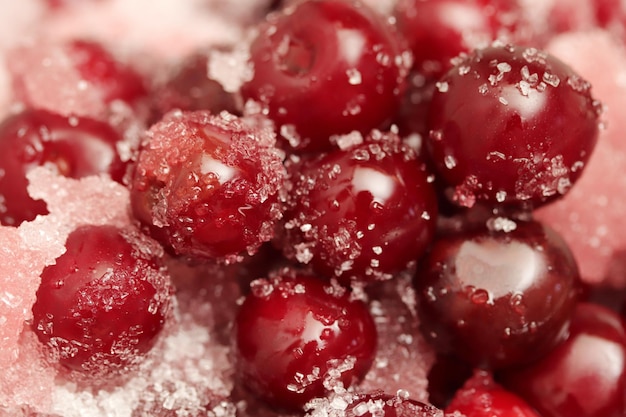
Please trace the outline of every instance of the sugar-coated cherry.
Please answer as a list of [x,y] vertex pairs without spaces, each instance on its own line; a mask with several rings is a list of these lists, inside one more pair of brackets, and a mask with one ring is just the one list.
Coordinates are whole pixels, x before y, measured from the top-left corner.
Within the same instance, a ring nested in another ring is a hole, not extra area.
[[173,109],[186,110],[208,110],[215,114],[225,111],[236,114],[237,108],[233,94],[226,92],[220,83],[210,78],[208,72],[210,53],[198,52],[188,57],[174,70],[172,75],[153,93],[151,100],[153,104],[153,118],[156,122],[165,114]]
[[154,344],[168,315],[171,287],[168,274],[154,254],[155,242],[150,242],[138,232],[110,226],[82,226],[70,234],[66,242],[67,252],[56,259],[56,264],[46,267],[41,274],[41,282],[33,308],[33,328],[39,340],[49,348],[53,358],[66,367],[97,378],[109,376],[123,370],[137,362]]
[[409,61],[397,35],[379,15],[358,0],[312,0],[287,8],[283,12],[271,15],[251,47],[251,61],[254,67],[254,77],[241,88],[244,99],[252,99],[266,105],[270,118],[276,122],[282,137],[298,150],[314,151],[331,149],[331,135],[346,134],[356,130],[366,134],[373,128],[380,127],[391,120],[402,99]]
[[578,295],[578,269],[572,254],[563,240],[552,230],[538,223],[495,219],[492,227],[446,235],[436,239],[431,250],[419,266],[414,280],[419,301],[418,306],[424,336],[442,353],[452,353],[476,366],[497,368],[513,366],[533,361],[546,354],[566,337],[567,326]]
[[140,153],[132,184],[131,201],[134,215],[148,227],[154,237],[178,255],[231,262],[244,252],[254,253],[263,242],[272,239],[274,223],[282,216],[277,195],[283,184],[284,172],[281,155],[274,146],[275,137],[269,130],[247,124],[238,118],[225,112],[214,116],[208,111],[192,112],[173,112],[151,127],[147,134],[147,143]]
[[455,395],[452,401],[445,410],[448,413],[459,412],[466,417],[541,417],[536,411],[521,398],[495,383],[491,375],[485,371],[476,371],[473,377],[467,381],[465,385]]
[[437,213],[437,203],[433,185],[423,162],[393,134],[384,135],[378,132],[356,146],[343,150],[337,150],[296,165],[291,168],[293,187],[288,199],[288,208],[284,215],[284,238],[279,242],[287,257],[312,265],[319,274],[329,277],[336,277],[345,284],[353,280],[369,282],[388,278],[420,257],[434,236]]
[[345,417],[436,417],[442,415],[441,411],[432,406],[397,395],[391,395],[380,392],[361,394],[355,397],[348,406],[344,413]]
[[120,100],[131,103],[148,93],[142,76],[133,68],[119,61],[103,46],[96,42],[84,40],[74,40],[65,45],[68,55],[83,78],[90,84],[99,91],[104,102],[110,102],[114,100]]
[[36,215],[47,213],[46,204],[40,200],[34,200],[28,195],[26,174],[35,167],[48,164],[64,176],[78,178],[96,174],[109,174],[114,181],[121,182],[126,172],[127,164],[121,160],[116,146],[121,140],[120,135],[107,123],[87,118],[75,117],[66,117],[41,110],[25,110],[4,120],[0,125],[0,223],[7,225],[18,225],[24,221],[34,219]]
[[252,290],[243,303],[236,319],[236,354],[238,374],[243,384],[251,391],[274,407],[299,411],[308,400],[321,396],[340,383],[346,388],[362,378],[372,364],[376,350],[377,336],[375,325],[366,305],[358,300],[351,300],[348,291],[338,286],[325,285],[319,278],[297,275],[292,277],[280,276],[270,280],[262,279],[252,282]]
[[495,45],[474,52],[457,62],[455,66],[440,79],[432,99],[429,118],[430,135],[427,145],[438,172],[448,185],[456,188],[455,199],[460,205],[470,206],[478,199],[494,203],[537,206],[565,194],[579,177],[596,143],[600,106],[591,94],[591,86],[560,60],[534,48]]
[[450,60],[463,52],[469,52],[477,47],[484,47],[496,39],[503,37],[510,38],[521,13],[517,1],[505,0],[400,0],[396,6],[394,12],[399,30],[407,40],[414,56],[414,68],[423,74],[439,75],[451,68]]
[[621,417],[626,415],[626,328],[622,319],[614,312],[604,307],[589,303],[580,303],[576,308],[572,319],[568,338],[544,358],[537,362],[523,368],[510,370],[502,375],[504,384],[524,398],[540,412],[542,417]]

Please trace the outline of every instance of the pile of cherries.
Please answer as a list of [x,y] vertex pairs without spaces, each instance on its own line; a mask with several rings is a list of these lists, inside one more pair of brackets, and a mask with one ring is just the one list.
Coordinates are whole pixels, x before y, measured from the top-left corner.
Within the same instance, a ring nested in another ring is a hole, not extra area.
[[[309,400],[343,389],[356,389],[373,362],[377,344],[376,326],[367,306],[377,282],[411,271],[423,335],[441,356],[431,372],[431,400],[434,405],[472,417],[495,416],[553,417],[626,416],[626,330],[622,317],[607,308],[585,302],[576,262],[564,241],[554,231],[532,219],[532,210],[566,194],[580,176],[597,140],[601,105],[591,96],[591,86],[564,63],[536,48],[516,45],[529,40],[515,2],[494,0],[400,0],[390,21],[356,0],[313,0],[277,6],[257,28],[249,50],[253,75],[234,95],[206,76],[207,51],[189,58],[166,82],[154,85],[97,43],[79,40],[65,49],[88,84],[108,103],[122,101],[147,128],[130,159],[119,153],[125,131],[105,121],[31,108],[24,96],[26,109],[0,123],[0,223],[13,227],[47,213],[45,203],[28,197],[26,174],[35,166],[46,165],[71,178],[103,173],[129,187],[136,227],[83,226],[68,236],[66,253],[44,271],[33,312],[33,329],[59,366],[103,380],[132,368],[153,345],[169,316],[173,287],[162,257],[173,257],[189,262],[256,265],[249,260],[266,255],[262,273],[252,268],[232,336],[240,384],[275,409],[301,413]],[[356,394],[344,412],[350,416],[428,416],[437,409],[386,392]],[[165,251],[141,249],[156,240]]]

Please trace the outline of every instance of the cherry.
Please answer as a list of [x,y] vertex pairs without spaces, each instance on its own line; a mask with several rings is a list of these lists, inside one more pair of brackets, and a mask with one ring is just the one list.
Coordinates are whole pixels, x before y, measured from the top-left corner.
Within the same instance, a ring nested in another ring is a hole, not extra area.
[[455,200],[461,205],[472,206],[477,198],[491,203],[537,206],[565,194],[578,179],[595,145],[598,133],[599,104],[591,96],[590,85],[565,64],[554,57],[535,49],[505,45],[478,50],[460,60],[438,83],[431,104],[429,120],[430,134],[427,145],[438,173],[446,183],[456,189]]
[[473,377],[467,381],[463,388],[457,392],[449,406],[445,409],[446,413],[460,412],[466,417],[540,417],[523,399],[512,393],[506,390],[494,382],[492,377],[487,371],[476,371]]
[[517,24],[520,8],[516,1],[504,0],[399,0],[394,11],[399,30],[407,40],[414,56],[414,68],[424,75],[437,76],[448,70],[451,65],[450,60],[463,52],[469,52],[477,47],[484,47],[499,37],[510,38]]
[[238,112],[234,96],[226,92],[220,83],[210,78],[208,74],[208,69],[210,57],[209,53],[199,52],[186,58],[175,70],[165,83],[154,92],[152,99],[155,109],[153,119],[157,121],[162,118],[164,114],[174,109],[187,110],[208,110],[216,114],[224,110],[234,114]]
[[473,368],[465,362],[451,355],[437,355],[436,359],[428,373],[428,399],[430,403],[438,407],[445,408],[449,403],[455,394],[473,374]]
[[420,402],[399,396],[394,396],[380,392],[361,394],[355,397],[345,411],[345,417],[432,417],[440,415],[440,411],[434,407]]
[[568,339],[539,361],[523,368],[510,370],[502,374],[502,378],[505,385],[523,397],[539,411],[543,417],[620,417],[626,415],[626,328],[621,318],[614,312],[604,307],[588,303],[579,303],[576,308],[571,323]]
[[38,166],[49,165],[65,176],[75,178],[104,173],[109,174],[114,181],[122,182],[128,164],[121,161],[116,146],[121,140],[120,135],[107,123],[87,118],[73,117],[66,117],[41,110],[26,110],[20,113],[10,116],[0,124],[0,179],[0,222],[5,225],[18,225],[24,221],[33,220],[36,215],[47,213],[46,204],[40,200],[34,200],[28,195],[26,174],[33,168]]
[[248,389],[274,407],[299,411],[309,399],[323,396],[329,387],[342,383],[346,388],[363,377],[373,362],[377,341],[375,324],[365,304],[357,300],[351,300],[349,292],[338,286],[325,285],[319,278],[296,274],[292,278],[285,275],[268,279],[260,279],[252,283],[251,292],[245,299],[236,318],[236,348],[237,368],[240,379]]
[[101,93],[103,101],[107,103],[117,100],[121,100],[130,104],[147,94],[147,90],[141,75],[132,68],[120,62],[99,43],[85,40],[72,40],[65,47],[68,55],[83,78]]
[[78,228],[70,234],[66,242],[66,253],[57,258],[56,264],[46,267],[41,274],[41,282],[33,308],[33,328],[39,340],[49,348],[54,359],[64,366],[96,378],[109,376],[139,361],[142,355],[151,349],[168,316],[171,288],[168,275],[154,254],[158,252],[139,233],[111,226],[95,226],[87,225]]
[[500,368],[531,362],[546,354],[565,338],[567,326],[578,295],[578,270],[573,256],[564,241],[552,230],[536,222],[514,222],[502,218],[494,220],[492,227],[449,234],[436,239],[431,250],[419,267],[414,280],[419,301],[418,306],[423,334],[440,353],[452,353],[476,366]]
[[254,67],[254,77],[241,87],[244,100],[252,99],[266,105],[269,116],[277,125],[282,136],[296,150],[317,151],[331,149],[330,136],[358,131],[365,134],[373,128],[380,127],[391,120],[401,101],[408,68],[407,52],[402,48],[398,37],[380,16],[358,1],[314,0],[300,3],[279,13],[268,16],[268,20],[251,47],[251,61]]
[[225,113],[215,116],[208,111],[170,113],[148,130],[146,147],[140,152],[132,184],[131,201],[134,215],[148,227],[153,236],[177,255],[230,262],[235,261],[242,252],[254,253],[262,243],[272,238],[274,222],[281,216],[277,193],[283,185],[284,171],[280,153],[273,147],[274,137],[272,133],[259,127],[249,126],[235,116]]
[[422,255],[434,235],[437,212],[436,198],[429,174],[411,149],[401,144],[394,134],[383,135],[378,132],[360,144],[345,150],[337,150],[296,165],[291,169],[293,185],[284,217],[284,237],[279,243],[287,257],[303,263],[310,263],[319,274],[329,277],[334,276],[347,285],[351,280],[370,281],[390,278],[392,274],[405,268]]

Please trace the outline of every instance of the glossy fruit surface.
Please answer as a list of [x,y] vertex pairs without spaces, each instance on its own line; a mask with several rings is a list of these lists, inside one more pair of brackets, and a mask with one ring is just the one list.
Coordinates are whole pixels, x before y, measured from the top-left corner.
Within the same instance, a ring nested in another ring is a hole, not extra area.
[[280,153],[274,148],[274,135],[269,131],[247,125],[235,116],[225,113],[216,116],[207,111],[192,112],[171,112],[148,131],[146,145],[140,153],[132,185],[131,200],[134,215],[149,228],[153,236],[177,255],[232,262],[243,252],[254,253],[261,244],[272,237],[274,223],[281,215],[277,194],[283,184],[284,172]]
[[477,200],[485,200],[493,204],[505,204],[537,206],[565,194],[578,179],[596,143],[600,108],[599,103],[592,98],[590,85],[565,64],[553,57],[536,49],[504,45],[478,50],[458,62],[438,83],[432,99],[429,118],[430,133],[427,145],[438,173],[445,182],[456,190],[455,199],[459,205],[470,206]]
[[474,376],[457,392],[452,401],[445,411],[448,413],[459,412],[466,417],[542,417],[534,410],[521,398],[503,388],[494,382],[490,374],[485,371],[476,371]]
[[289,194],[288,208],[284,216],[284,238],[279,242],[288,257],[313,266],[318,273],[328,277],[334,276],[344,283],[354,280],[367,282],[387,278],[421,256],[433,237],[437,215],[437,203],[431,179],[424,165],[409,148],[401,144],[394,135],[379,135],[349,149],[335,151],[292,167],[293,191]]
[[382,18],[359,1],[314,0],[300,3],[270,17],[251,47],[251,61],[254,67],[254,77],[241,88],[244,99],[252,99],[266,105],[271,119],[275,121],[282,136],[294,149],[310,151],[326,150],[331,148],[330,136],[349,133],[355,130],[365,134],[391,120],[401,101],[408,68],[408,57],[397,36]]
[[105,377],[124,369],[140,360],[142,355],[149,351],[163,327],[168,313],[171,288],[166,270],[161,267],[159,261],[146,245],[146,238],[133,231],[124,230],[111,226],[82,226],[71,233],[66,242],[67,252],[56,260],[56,264],[46,267],[41,276],[41,282],[33,309],[33,328],[39,340],[49,348],[53,359],[68,368],[79,371],[95,378]]
[[501,376],[506,386],[523,397],[539,411],[543,417],[616,417],[626,415],[626,330],[623,320],[614,312],[598,305],[587,303],[579,303],[575,310],[567,340],[558,346],[543,359],[525,368],[505,373]]
[[414,280],[419,302],[418,307],[424,336],[442,353],[453,353],[475,366],[501,368],[530,362],[546,354],[566,337],[567,326],[578,295],[578,271],[574,258],[563,240],[553,231],[539,223],[518,221],[509,225],[513,229],[485,229],[441,236],[433,244],[432,248],[419,267]]
[[351,301],[348,293],[342,287],[326,285],[316,277],[295,276],[254,281],[251,286],[252,292],[246,297],[236,319],[236,353],[238,373],[243,384],[251,391],[274,407],[283,409],[300,410],[309,399],[322,396],[327,392],[326,384],[336,385],[341,383],[346,387],[361,379],[370,367],[375,355],[377,336],[374,322],[365,304],[357,300]]
[[52,167],[62,175],[73,178],[80,178],[90,175],[109,174],[114,181],[121,182],[126,172],[127,163],[121,161],[116,146],[121,140],[120,135],[107,123],[87,118],[73,117],[66,117],[40,110],[26,110],[20,113],[10,116],[0,124],[0,179],[0,196],[2,201],[0,212],[0,223],[7,225],[19,225],[22,221],[34,219],[35,215],[47,213],[46,205],[42,200],[35,201],[28,195],[26,174],[34,167],[48,165]]
[[414,67],[423,74],[439,75],[448,70],[452,65],[450,61],[463,52],[469,52],[477,47],[483,47],[501,37],[510,38],[519,17],[519,6],[516,1],[504,0],[400,0],[397,4],[394,12],[400,32],[407,39],[414,56]]

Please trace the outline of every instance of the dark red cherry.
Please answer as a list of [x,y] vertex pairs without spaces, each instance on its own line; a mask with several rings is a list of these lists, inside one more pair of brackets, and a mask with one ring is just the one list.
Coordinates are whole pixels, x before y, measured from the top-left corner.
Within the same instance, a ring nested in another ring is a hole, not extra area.
[[100,43],[83,40],[74,40],[65,45],[68,55],[83,78],[90,84],[99,91],[104,102],[110,102],[114,100],[120,100],[131,103],[145,95],[147,91],[143,79],[140,74],[131,67],[120,62],[107,50]]
[[541,417],[536,411],[521,398],[495,383],[491,375],[485,371],[476,371],[474,375],[455,395],[452,401],[445,411],[448,413],[458,412],[467,417]]
[[134,215],[149,228],[154,237],[178,255],[234,262],[242,252],[254,253],[262,243],[272,238],[274,224],[281,216],[277,193],[283,185],[284,173],[281,155],[273,146],[275,138],[271,130],[247,125],[240,119],[225,112],[216,117],[208,111],[170,113],[147,132],[145,148],[140,152],[132,184],[131,201]]
[[546,354],[566,337],[567,326],[578,295],[578,269],[570,250],[562,239],[552,230],[536,222],[511,221],[499,218],[490,222],[491,228],[448,234],[436,239],[431,250],[421,263],[415,277],[419,311],[423,333],[439,352],[454,354],[475,366],[501,368],[531,362]]
[[540,412],[543,417],[623,417],[626,413],[626,330],[623,320],[614,312],[602,306],[581,302],[576,308],[572,319],[568,338],[544,358],[537,362],[526,367],[509,371],[501,376],[505,385],[524,398]]
[[451,67],[451,60],[463,52],[469,52],[478,47],[484,47],[498,38],[510,38],[521,13],[520,8],[516,1],[506,0],[400,0],[396,6],[394,12],[399,30],[408,42],[414,57],[414,68],[423,74],[432,76],[441,74]]
[[454,395],[472,375],[473,371],[473,367],[465,362],[451,355],[437,355],[436,359],[428,373],[428,402],[438,407],[445,408],[449,403]]
[[156,89],[151,99],[154,107],[153,119],[157,121],[162,118],[164,114],[174,109],[185,110],[208,110],[215,114],[224,110],[234,114],[238,112],[233,94],[227,93],[218,81],[209,78],[209,66],[210,54],[199,52],[188,57],[175,69],[173,73],[162,86]]
[[599,104],[591,97],[590,85],[565,64],[554,57],[533,48],[506,46],[494,46],[478,50],[461,60],[438,82],[431,104],[429,120],[430,135],[427,145],[438,173],[449,186],[456,187],[455,199],[460,205],[471,206],[478,199],[493,203],[537,206],[565,194],[578,179],[595,145],[598,133]]
[[362,394],[355,397],[345,411],[345,417],[432,417],[439,416],[441,411],[430,405],[396,395],[391,395],[377,392],[378,393]]
[[45,268],[41,276],[41,282],[33,308],[33,328],[39,340],[49,348],[53,358],[68,368],[82,372],[97,378],[111,375],[139,361],[142,355],[150,350],[162,328],[168,314],[171,288],[168,274],[154,254],[156,245],[135,231],[117,228],[113,226],[82,226],[70,234],[66,242],[67,252],[56,259],[56,264]]
[[23,221],[34,219],[36,215],[48,213],[44,201],[31,199],[26,190],[27,184],[26,174],[35,167],[49,164],[62,175],[73,178],[78,178],[101,173],[109,174],[114,181],[121,182],[126,172],[127,163],[121,161],[116,146],[121,140],[120,135],[107,123],[87,118],[62,116],[44,111],[28,110],[21,113],[10,116],[0,124],[0,200],[0,223],[7,225],[18,225]]
[[331,146],[330,136],[358,131],[365,134],[373,128],[380,127],[391,120],[401,101],[409,63],[407,52],[401,47],[399,39],[382,17],[357,0],[314,0],[300,3],[277,14],[269,15],[268,20],[251,47],[251,61],[254,67],[254,77],[241,88],[244,99],[252,99],[266,105],[270,118],[276,122],[280,134],[295,149],[310,151],[328,150]]
[[277,277],[270,280],[258,280],[252,283],[252,290],[243,303],[236,319],[236,347],[237,369],[241,381],[248,389],[274,407],[283,409],[300,410],[307,401],[315,397],[322,397],[327,391],[327,386],[335,386],[340,383],[348,387],[363,377],[373,362],[377,340],[375,325],[366,305],[360,301],[350,299],[350,294],[343,288],[324,284],[318,277],[295,276],[291,277]]
[[291,167],[293,186],[284,217],[284,237],[279,243],[287,257],[312,265],[318,273],[327,277],[335,276],[347,285],[351,280],[368,281],[386,279],[421,256],[433,237],[437,215],[437,202],[430,176],[425,167],[412,150],[401,144],[395,135],[378,133],[361,144],[345,150],[338,150]]

